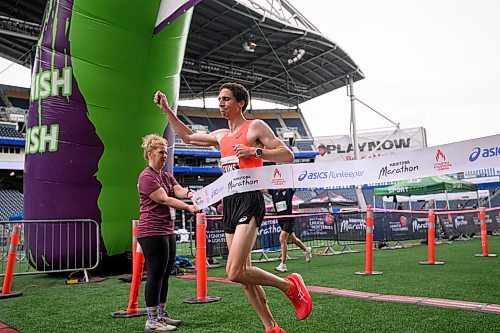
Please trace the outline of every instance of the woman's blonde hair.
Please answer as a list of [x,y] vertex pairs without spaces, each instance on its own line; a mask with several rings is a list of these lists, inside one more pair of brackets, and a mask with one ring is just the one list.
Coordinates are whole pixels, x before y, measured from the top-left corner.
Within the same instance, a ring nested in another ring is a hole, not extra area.
[[165,146],[168,147],[168,143],[166,139],[156,134],[150,134],[142,138],[142,144],[141,146],[144,150],[144,158],[147,162],[148,160],[148,152],[151,152],[161,146]]

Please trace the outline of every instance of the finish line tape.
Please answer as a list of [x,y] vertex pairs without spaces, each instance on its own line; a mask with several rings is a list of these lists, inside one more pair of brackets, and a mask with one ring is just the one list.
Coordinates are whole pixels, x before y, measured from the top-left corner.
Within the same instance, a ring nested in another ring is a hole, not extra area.
[[237,193],[266,189],[293,188],[321,188],[333,186],[348,186],[382,182],[389,182],[475,170],[483,168],[492,168],[500,166],[500,134],[482,138],[458,142],[450,144],[420,149],[399,154],[386,155],[368,159],[349,161],[289,164],[266,166],[258,168],[240,169],[225,173],[215,181],[195,193],[192,201],[201,209],[219,201],[224,197]]

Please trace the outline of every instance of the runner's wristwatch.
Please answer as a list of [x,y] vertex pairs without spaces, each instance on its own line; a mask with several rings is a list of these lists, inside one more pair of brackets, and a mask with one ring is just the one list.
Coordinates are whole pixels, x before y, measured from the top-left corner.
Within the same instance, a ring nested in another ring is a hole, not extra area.
[[255,154],[255,158],[262,158],[263,150],[260,148],[256,148]]

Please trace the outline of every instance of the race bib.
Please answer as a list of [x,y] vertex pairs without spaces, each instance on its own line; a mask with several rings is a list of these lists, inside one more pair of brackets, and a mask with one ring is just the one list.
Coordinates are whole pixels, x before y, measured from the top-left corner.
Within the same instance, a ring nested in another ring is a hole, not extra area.
[[228,156],[224,157],[221,158],[221,165],[223,173],[229,172],[238,169],[240,169],[239,160],[239,158],[237,156],[233,155],[232,156]]
[[276,211],[278,212],[285,211],[287,209],[287,205],[285,201],[279,201],[281,202],[277,202],[275,206],[276,206]]

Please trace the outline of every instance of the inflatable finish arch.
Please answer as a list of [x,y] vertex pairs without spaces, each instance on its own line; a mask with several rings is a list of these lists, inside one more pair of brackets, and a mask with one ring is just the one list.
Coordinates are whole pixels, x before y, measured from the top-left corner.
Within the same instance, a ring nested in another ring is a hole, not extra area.
[[[159,88],[166,91],[170,101],[175,101],[178,91],[181,66],[192,12],[187,10],[200,1],[158,0],[139,1],[133,0],[48,0],[43,20],[33,71],[26,146],[25,179],[25,218],[29,220],[92,219],[101,224],[101,250],[105,256],[119,255],[131,250],[131,220],[139,217],[139,202],[136,185],[138,175],[145,165],[140,138],[149,133],[164,133],[167,120],[152,102],[153,93]],[[76,254],[64,246],[43,256],[33,257],[37,239],[27,239],[33,266],[41,269],[64,269],[75,264],[68,261]],[[64,239],[65,231],[51,230],[45,235],[59,241],[59,231]],[[46,267],[48,262],[62,262],[59,267]],[[89,251],[77,246],[74,251]]]

